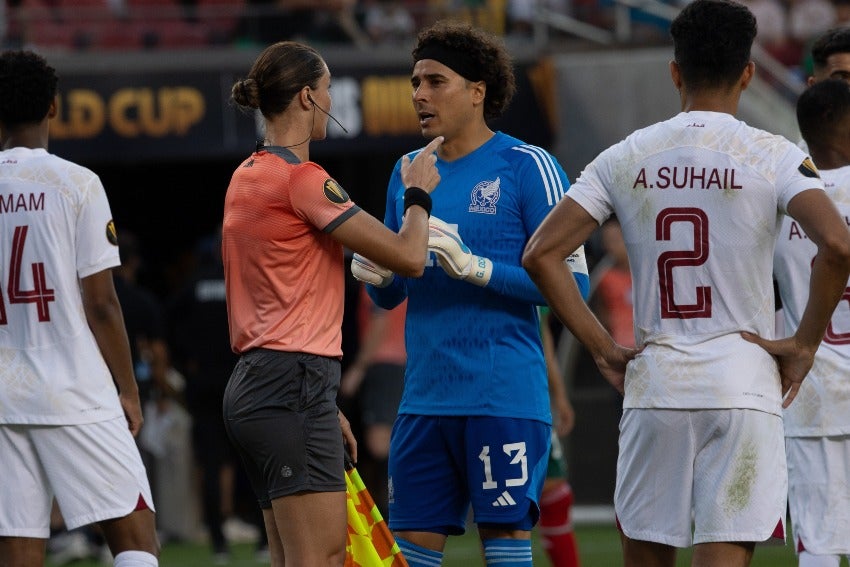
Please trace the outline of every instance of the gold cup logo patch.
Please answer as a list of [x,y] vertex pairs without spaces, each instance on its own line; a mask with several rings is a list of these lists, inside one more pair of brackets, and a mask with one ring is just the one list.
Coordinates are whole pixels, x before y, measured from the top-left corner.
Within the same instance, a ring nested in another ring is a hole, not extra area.
[[341,204],[349,201],[349,197],[345,190],[334,180],[329,178],[324,183],[324,194],[329,201],[336,204]]
[[811,159],[807,157],[801,164],[798,169],[804,176],[812,178],[819,178],[819,173],[815,165]]
[[106,226],[106,236],[108,241],[113,245],[117,246],[118,242],[117,231],[113,220],[110,220]]

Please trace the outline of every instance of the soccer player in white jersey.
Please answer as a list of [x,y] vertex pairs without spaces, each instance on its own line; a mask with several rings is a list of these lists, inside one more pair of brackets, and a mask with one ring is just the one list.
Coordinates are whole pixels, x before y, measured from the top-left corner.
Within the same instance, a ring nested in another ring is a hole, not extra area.
[[98,177],[89,170],[48,153],[48,123],[57,114],[57,75],[41,56],[28,51],[8,51],[0,55],[0,313],[0,513],[0,563],[5,567],[27,567],[44,564],[52,501],[55,497],[68,529],[97,522],[101,526],[117,567],[150,567],[158,565],[158,548],[151,492],[134,438],[142,424],[142,414],[122,315],[110,271],[119,261],[116,233],[105,191]]
[[[380,307],[391,308],[408,298],[405,334],[407,361],[402,399],[392,433],[388,468],[390,484],[389,525],[411,567],[440,565],[447,536],[464,533],[468,511],[471,506],[487,565],[518,567],[532,565],[531,530],[540,517],[541,493],[546,474],[551,443],[551,414],[547,377],[536,306],[545,301],[519,262],[529,235],[567,191],[569,183],[559,163],[543,149],[489,128],[487,121],[501,116],[515,92],[514,70],[503,42],[479,29],[460,23],[440,22],[420,32],[413,50],[412,99],[424,138],[445,137],[435,163],[442,181],[431,210],[429,248],[432,254],[421,278],[406,278],[386,271],[355,254],[351,272],[370,284],[366,290]],[[390,178],[384,223],[396,231],[404,216],[400,159]],[[580,242],[571,256],[578,286],[590,287]]]
[[[850,307],[850,284],[833,315],[808,376],[801,386],[795,402],[783,411],[785,429],[789,484],[789,499],[794,539],[800,567],[838,567],[842,555],[850,557],[850,517],[847,504],[850,500]],[[850,218],[850,84],[840,79],[827,79],[813,85],[800,96],[797,105],[798,124],[830,196],[845,219]],[[774,271],[784,308],[786,332],[795,331],[800,324],[806,304],[812,262],[818,251],[796,220],[785,217],[775,250]]]
[[[806,83],[810,86],[818,82],[828,79],[840,79],[850,82],[850,28],[843,26],[830,29],[817,38],[812,44],[811,51],[811,68],[812,74],[808,76]],[[798,144],[804,151],[808,152],[805,140],[801,139]]]
[[829,78],[850,81],[850,27],[837,27],[829,30],[819,37],[812,45],[811,53],[812,63],[812,74],[808,77],[807,81],[810,86],[818,82]]
[[[742,93],[756,71],[749,55],[756,32],[756,19],[744,5],[728,0],[696,0],[685,7],[670,26],[675,48],[670,75],[680,95],[682,113],[636,132],[597,156],[534,234],[522,260],[557,315],[592,354],[604,377],[625,394],[620,432],[615,501],[626,566],[673,566],[677,548],[694,546],[692,565],[734,567],[749,565],[756,542],[784,535],[787,481],[781,409],[795,398],[850,274],[850,232],[825,191],[811,160],[790,141],[746,125],[734,117]],[[563,258],[613,213],[620,220],[632,270],[637,351],[618,346],[586,307],[566,274]],[[773,248],[784,213],[792,215],[817,249],[804,316],[794,336],[771,341],[774,331]]]

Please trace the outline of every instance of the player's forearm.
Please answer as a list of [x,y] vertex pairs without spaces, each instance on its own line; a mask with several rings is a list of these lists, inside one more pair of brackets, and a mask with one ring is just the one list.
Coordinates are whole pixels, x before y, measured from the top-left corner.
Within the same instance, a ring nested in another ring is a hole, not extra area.
[[575,285],[570,285],[570,291],[564,294],[564,299],[559,305],[557,309],[553,307],[553,311],[559,319],[570,331],[596,358],[605,352],[614,348],[615,342],[609,333],[587,306],[578,293]]
[[[545,297],[526,271],[521,266],[511,266],[503,263],[493,262],[493,269],[490,281],[487,288],[507,297],[543,306],[547,303]],[[586,299],[589,289],[589,278],[584,274],[573,273],[572,276],[582,297]]]
[[389,262],[383,265],[397,273],[413,277],[420,277],[424,268],[428,255],[427,243],[428,239],[428,212],[422,206],[416,205],[409,208],[404,216],[401,227],[396,236],[398,244],[393,251],[393,262],[403,263],[404,270]]
[[101,302],[91,305],[86,303],[85,310],[89,326],[120,393],[130,395],[134,392],[138,393],[138,387],[135,378],[130,351],[129,343],[120,306],[116,297],[113,301]]
[[540,291],[522,267],[509,265],[493,261],[493,268],[491,278],[486,288],[512,299],[523,301],[537,305],[545,305],[546,301]]
[[612,348],[614,344],[612,337],[588,307],[574,278],[570,277],[572,273],[568,266],[554,256],[552,258],[544,257],[525,257],[524,266],[530,277],[536,284],[551,310],[575,337],[595,356]]
[[825,250],[820,250],[815,258],[810,282],[809,299],[795,335],[801,343],[816,349],[823,338],[830,320],[837,304],[841,299],[846,290],[849,268],[847,259]]
[[816,349],[824,334],[835,307],[847,288],[848,272],[850,272],[850,237],[844,217],[838,212],[833,201],[822,191],[815,189],[800,192],[788,203],[788,213],[800,224],[809,240],[817,246],[817,253],[812,264],[808,301],[795,336],[798,343]]
[[125,396],[135,396],[138,400],[138,387],[135,379],[126,329],[120,304],[114,286],[111,270],[104,270],[80,279],[84,312],[88,323],[104,359],[121,394]]

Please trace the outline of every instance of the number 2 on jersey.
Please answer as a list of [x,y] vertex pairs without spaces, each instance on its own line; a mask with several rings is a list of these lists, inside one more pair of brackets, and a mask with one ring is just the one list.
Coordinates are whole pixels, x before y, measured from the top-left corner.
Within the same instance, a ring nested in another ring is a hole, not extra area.
[[[522,486],[528,481],[528,468],[525,442],[518,442],[516,443],[509,443],[502,446],[504,453],[512,457],[508,465],[518,465],[520,468],[520,476],[515,478],[510,478],[505,480],[505,487]],[[490,446],[484,445],[478,457],[483,462],[485,480],[482,484],[482,488],[486,490],[498,488],[498,482],[494,480],[493,476],[490,452]]]
[[[28,225],[15,227],[8,270],[7,291],[8,299],[10,304],[35,303],[37,308],[39,322],[45,322],[50,320],[49,303],[55,300],[54,290],[47,287],[44,266],[44,262],[35,262],[31,264],[33,283],[33,289],[27,290],[21,290],[21,281],[22,259],[28,231]],[[5,302],[0,292],[0,325],[8,324]]]
[[690,223],[693,228],[693,250],[684,250],[668,251],[661,254],[657,262],[661,301],[661,318],[711,318],[711,286],[697,286],[696,291],[696,304],[676,304],[674,293],[673,269],[677,267],[698,266],[706,263],[709,253],[709,221],[704,211],[696,208],[687,207],[685,208],[665,208],[656,217],[656,240],[667,241],[671,239],[671,228],[674,223]]

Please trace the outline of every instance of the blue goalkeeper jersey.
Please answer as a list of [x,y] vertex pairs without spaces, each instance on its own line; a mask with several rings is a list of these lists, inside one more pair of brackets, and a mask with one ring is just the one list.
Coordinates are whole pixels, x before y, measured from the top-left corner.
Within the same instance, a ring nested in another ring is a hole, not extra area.
[[[447,276],[431,253],[422,278],[395,277],[388,288],[367,287],[371,297],[380,307],[391,308],[408,298],[405,341],[408,355],[404,390],[399,413],[427,415],[499,416],[532,419],[551,423],[549,395],[536,306],[546,302],[520,263],[523,250],[533,232],[570,186],[563,169],[548,152],[499,132],[474,152],[452,162],[436,161],[442,180],[433,193],[433,215],[456,227],[461,238],[474,254],[489,258],[493,263],[492,277],[485,288]],[[385,224],[394,231],[401,229],[404,187],[400,178],[400,160],[395,166],[388,187]],[[586,271],[575,276],[585,297],[589,283]]]

